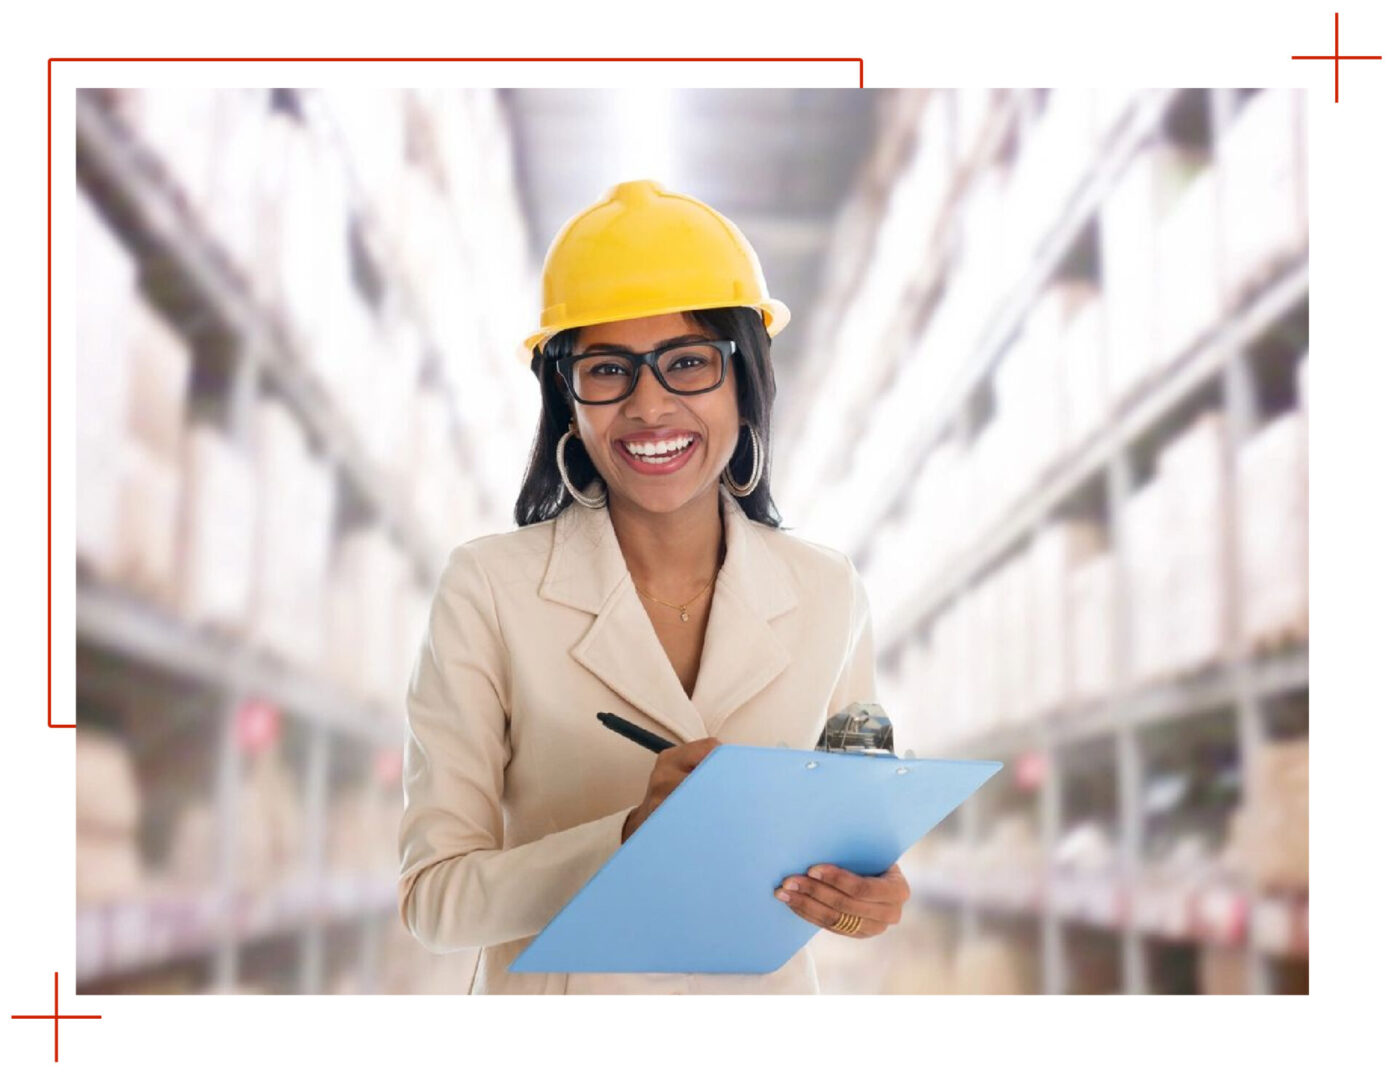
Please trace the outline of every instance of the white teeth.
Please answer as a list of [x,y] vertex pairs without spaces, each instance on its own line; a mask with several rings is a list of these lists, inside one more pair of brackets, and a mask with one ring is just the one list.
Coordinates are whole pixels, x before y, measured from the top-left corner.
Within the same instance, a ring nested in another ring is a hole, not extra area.
[[628,450],[635,456],[656,457],[672,454],[685,448],[693,441],[694,436],[685,436],[656,443],[626,444]]

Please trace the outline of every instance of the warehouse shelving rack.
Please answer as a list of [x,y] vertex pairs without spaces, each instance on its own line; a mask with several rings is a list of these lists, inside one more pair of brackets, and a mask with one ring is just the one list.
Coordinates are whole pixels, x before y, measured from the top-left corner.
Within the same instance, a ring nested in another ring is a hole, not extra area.
[[[1234,595],[1225,655],[1209,665],[1135,684],[1119,676],[1104,700],[1060,708],[1012,726],[1001,726],[936,747],[944,756],[1030,761],[1042,774],[1033,799],[1042,842],[1042,869],[1001,870],[967,879],[915,866],[909,871],[915,897],[958,912],[962,934],[973,935],[987,919],[1009,918],[1037,928],[1043,991],[1057,994],[1072,989],[1068,934],[1086,926],[1116,937],[1120,943],[1120,988],[1131,994],[1150,990],[1149,941],[1245,946],[1249,986],[1255,994],[1276,990],[1272,958],[1308,962],[1307,897],[1258,893],[1224,881],[1157,892],[1141,886],[1147,734],[1186,738],[1189,725],[1206,717],[1228,717],[1243,776],[1266,735],[1270,703],[1308,694],[1308,650],[1302,642],[1262,653],[1243,642]],[[1235,472],[1238,447],[1259,427],[1259,389],[1247,350],[1273,331],[1307,339],[1308,265],[1303,254],[1253,285],[1190,347],[1111,404],[1099,428],[1060,454],[941,570],[926,580],[910,582],[900,606],[876,620],[880,666],[895,673],[916,636],[949,604],[1091,486],[1101,492],[1108,534],[1119,554],[1125,500],[1138,482],[1143,446],[1204,397],[1220,405],[1226,434],[1224,505],[1228,588],[1236,588],[1240,558],[1235,536]],[[991,317],[974,351],[935,406],[930,421],[907,442],[913,460],[920,460],[940,439],[965,432],[971,402],[1038,296],[1093,221],[1105,195],[1138,148],[1180,107],[1205,114],[1213,145],[1240,105],[1241,92],[1217,88],[1210,91],[1155,90],[1140,92],[1032,254],[1031,262]],[[1051,870],[1051,855],[1062,835],[1067,763],[1090,751],[1106,762],[1118,821],[1118,869],[1108,876],[1074,878]],[[905,477],[890,469],[859,514],[848,515],[844,543],[859,565],[871,556],[881,524],[899,513]],[[1004,99],[1002,115],[987,117],[978,163],[996,156],[999,140],[1012,137],[1004,117],[1028,113],[1028,92]],[[1121,559],[1115,559],[1116,667],[1128,668],[1130,602]],[[946,824],[971,840],[985,836],[987,801],[968,801]],[[904,353],[918,326],[904,316],[889,328],[884,354]],[[936,275],[925,271],[909,284],[903,309],[925,312],[921,295]],[[926,266],[940,266],[943,256],[932,250]],[[951,187],[953,203],[963,178]]]
[[[375,986],[379,931],[397,904],[391,882],[330,876],[324,864],[328,774],[333,739],[342,739],[365,755],[400,745],[400,724],[311,674],[295,670],[237,635],[194,626],[81,574],[77,591],[77,644],[122,657],[138,680],[142,670],[191,682],[216,696],[209,731],[217,741],[214,803],[218,831],[216,880],[201,894],[79,907],[79,980],[90,987],[178,960],[208,958],[213,991],[237,986],[241,950],[275,936],[294,936],[298,956],[296,983],[299,992],[319,992],[325,981],[325,936],[329,925],[358,926],[360,982]],[[287,403],[339,476],[357,511],[383,525],[407,555],[417,580],[430,586],[440,571],[430,544],[410,515],[405,499],[370,459],[348,421],[300,355],[282,318],[255,301],[245,276],[204,226],[157,153],[116,118],[97,92],[78,91],[76,106],[78,180],[84,190],[135,257],[151,298],[191,344],[195,367],[215,368],[222,383],[221,426],[237,445],[248,447],[253,404],[263,388]],[[265,893],[248,894],[237,885],[238,713],[249,700],[270,703],[306,725],[307,752],[301,764],[307,834],[306,861],[299,879]],[[400,309],[420,326],[428,379],[433,378],[430,327],[357,188],[353,212],[379,280],[388,284]],[[331,136],[322,113],[309,96],[305,113],[323,138]],[[467,452],[457,422],[454,432],[458,452]]]

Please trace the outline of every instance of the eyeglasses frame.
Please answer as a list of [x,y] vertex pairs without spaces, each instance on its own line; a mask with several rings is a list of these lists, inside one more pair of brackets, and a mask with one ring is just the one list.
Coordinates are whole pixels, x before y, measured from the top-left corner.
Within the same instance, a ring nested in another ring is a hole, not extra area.
[[[569,395],[577,404],[604,405],[619,403],[633,394],[639,382],[643,366],[650,368],[657,381],[667,392],[683,396],[694,396],[712,392],[724,385],[731,358],[737,351],[736,341],[729,339],[712,339],[667,345],[642,354],[620,348],[576,354],[555,360],[555,369],[562,378]],[[578,361],[600,356],[625,356],[636,362],[629,387],[618,397],[601,401],[591,401],[581,398],[572,386],[571,371]],[[701,345],[712,345],[720,347],[720,376],[713,386],[700,390],[677,390],[667,383],[658,365],[658,358],[666,352]]]

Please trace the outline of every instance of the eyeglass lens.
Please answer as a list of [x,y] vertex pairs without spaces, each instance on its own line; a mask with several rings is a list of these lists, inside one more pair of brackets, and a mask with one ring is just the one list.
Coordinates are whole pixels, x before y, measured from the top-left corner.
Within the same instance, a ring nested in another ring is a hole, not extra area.
[[[719,383],[722,373],[722,352],[717,346],[705,344],[686,344],[667,350],[658,357],[657,364],[663,384],[670,390],[681,393],[695,393],[712,389]],[[638,362],[625,354],[587,354],[572,366],[573,391],[584,401],[605,402],[624,396],[629,392]]]

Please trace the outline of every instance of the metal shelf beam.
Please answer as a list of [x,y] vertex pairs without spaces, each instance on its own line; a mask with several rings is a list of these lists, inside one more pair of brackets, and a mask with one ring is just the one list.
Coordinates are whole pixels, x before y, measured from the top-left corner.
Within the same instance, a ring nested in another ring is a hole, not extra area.
[[381,714],[320,681],[258,655],[250,644],[191,626],[109,588],[80,583],[76,599],[77,638],[146,665],[234,693],[239,701],[245,696],[265,699],[306,721],[374,745],[397,747],[400,731]]

